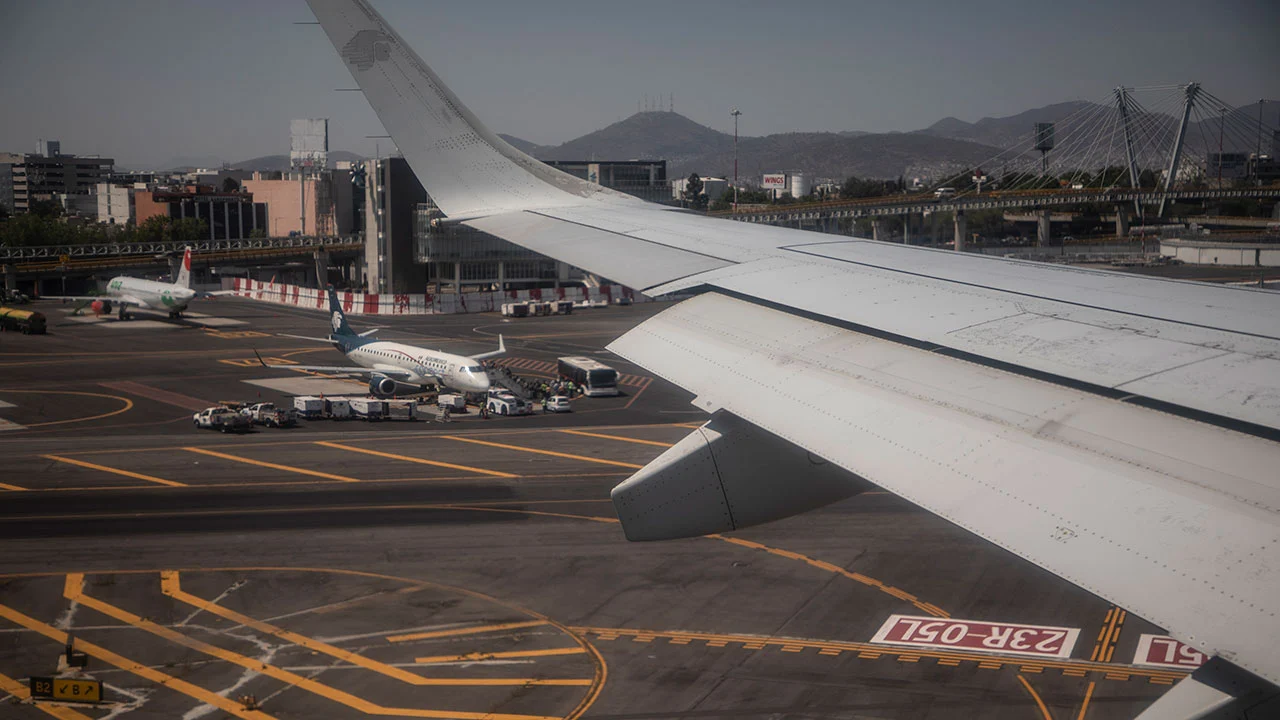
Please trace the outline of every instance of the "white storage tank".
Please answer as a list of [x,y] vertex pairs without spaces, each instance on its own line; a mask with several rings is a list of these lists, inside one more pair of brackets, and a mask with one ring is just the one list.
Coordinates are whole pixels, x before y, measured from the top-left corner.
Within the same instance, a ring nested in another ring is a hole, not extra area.
[[799,198],[809,195],[811,191],[810,185],[805,175],[801,172],[790,174],[790,188],[792,197]]

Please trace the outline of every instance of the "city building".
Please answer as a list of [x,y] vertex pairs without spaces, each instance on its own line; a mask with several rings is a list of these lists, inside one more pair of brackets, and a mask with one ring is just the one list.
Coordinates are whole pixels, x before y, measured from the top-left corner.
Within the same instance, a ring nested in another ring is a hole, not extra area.
[[257,230],[266,233],[268,215],[266,203],[255,203],[253,195],[247,192],[223,192],[209,186],[188,185],[177,189],[161,188],[150,190],[139,190],[134,193],[134,210],[137,225],[141,226],[152,217],[158,216],[179,219],[192,218],[206,222],[210,241],[252,237]]
[[351,173],[344,170],[323,170],[318,172],[255,172],[238,184],[243,190],[252,194],[256,202],[265,203],[269,209],[267,233],[274,238],[292,235],[343,236],[353,233]]
[[90,187],[104,180],[111,173],[114,162],[111,158],[89,157],[61,154],[60,142],[52,140],[40,140],[36,153],[24,154],[8,153],[0,154],[0,170],[7,169],[9,180],[5,185],[4,196],[12,192],[11,211],[18,213],[27,212],[33,202],[56,200],[55,196],[61,194],[88,194]]
[[97,222],[112,225],[125,225],[134,219],[134,194],[137,190],[133,186],[108,183],[99,183],[93,188],[92,197],[96,200],[94,204]]
[[426,265],[428,283],[432,293],[461,292],[463,288],[513,290],[549,287],[582,279],[582,274],[575,269],[533,251],[487,233],[455,223],[447,224],[438,222],[442,215],[430,199],[417,207],[415,218],[415,261]]
[[415,227],[419,206],[430,201],[429,197],[406,161],[400,156],[363,161],[365,188],[363,213],[367,288],[370,292],[387,293],[421,293],[427,282],[426,268],[415,260]]
[[576,177],[656,203],[673,204],[667,179],[666,160],[598,161],[575,161],[543,160],[544,163]]
[[0,211],[10,214],[14,212],[14,193],[12,171],[12,155],[3,153],[0,153]]

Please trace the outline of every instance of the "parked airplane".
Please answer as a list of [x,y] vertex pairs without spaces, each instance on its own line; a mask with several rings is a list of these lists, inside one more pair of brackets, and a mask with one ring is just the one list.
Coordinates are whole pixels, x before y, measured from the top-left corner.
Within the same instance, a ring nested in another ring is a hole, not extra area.
[[657,314],[609,345],[609,349],[690,392],[711,420],[612,490],[621,527],[631,540],[655,540],[728,531],[810,510],[856,493],[864,478],[1144,618],[1211,658],[1163,697],[1142,717],[1199,717],[1218,711],[1276,718],[1258,705],[1280,702],[1280,322],[1280,294],[965,254],[716,219],[650,204],[556,170],[517,150],[487,129],[365,0],[308,0],[322,27],[418,179],[450,221],[487,232],[652,295],[694,291],[695,296]]
[[489,389],[490,382],[480,360],[506,353],[504,339],[499,335],[499,349],[469,357],[395,342],[381,341],[369,337],[376,329],[357,334],[348,324],[335,290],[330,286],[329,293],[332,332],[327,339],[285,334],[290,337],[331,343],[359,366],[311,366],[268,364],[259,356],[259,361],[266,367],[327,372],[349,375],[367,375],[369,379],[369,392],[381,397],[422,391],[426,386],[445,387],[462,392],[483,393]]
[[193,299],[228,294],[222,291],[200,292],[190,288],[190,278],[192,250],[188,246],[185,250],[179,271],[174,283],[164,283],[125,276],[117,276],[109,282],[103,295],[95,296],[45,296],[45,299],[85,302],[96,315],[111,314],[114,305],[118,307],[118,319],[123,320],[128,318],[127,308],[134,307],[142,309],[167,311],[171,319],[178,319]]

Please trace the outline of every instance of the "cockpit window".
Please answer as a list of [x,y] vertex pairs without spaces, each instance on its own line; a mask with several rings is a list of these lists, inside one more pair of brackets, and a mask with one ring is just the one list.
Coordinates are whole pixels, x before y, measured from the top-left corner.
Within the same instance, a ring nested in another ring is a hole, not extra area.
[[462,369],[464,372],[480,374],[484,372],[482,366],[464,366]]

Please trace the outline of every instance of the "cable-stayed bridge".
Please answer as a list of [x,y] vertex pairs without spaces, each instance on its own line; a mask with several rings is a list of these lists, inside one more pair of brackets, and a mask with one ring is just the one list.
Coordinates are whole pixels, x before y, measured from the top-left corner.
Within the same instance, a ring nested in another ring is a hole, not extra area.
[[985,161],[938,179],[917,193],[742,209],[724,215],[746,222],[797,225],[837,233],[844,219],[872,218],[876,234],[881,234],[878,219],[946,212],[955,214],[957,250],[964,246],[966,212],[1003,209],[1039,213],[1038,241],[1044,245],[1049,239],[1051,210],[1098,203],[1112,206],[1118,235],[1128,234],[1130,226],[1160,224],[1178,201],[1210,201],[1280,198],[1280,167],[1275,150],[1280,143],[1280,121],[1263,113],[1263,108],[1280,108],[1280,102],[1259,101],[1257,112],[1233,107],[1195,83],[1138,88],[1116,87],[1104,101],[1082,103],[1069,115],[1052,123],[1037,123]]

